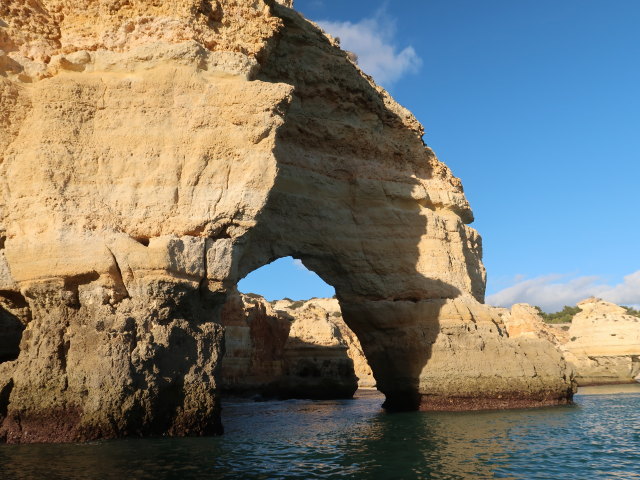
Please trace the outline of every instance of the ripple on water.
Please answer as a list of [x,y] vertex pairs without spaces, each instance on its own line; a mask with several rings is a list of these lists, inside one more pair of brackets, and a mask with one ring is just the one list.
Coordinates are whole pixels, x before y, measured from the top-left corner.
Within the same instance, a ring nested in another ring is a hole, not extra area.
[[385,414],[380,407],[383,398],[376,392],[359,392],[356,400],[322,401],[226,402],[223,414],[226,430],[225,436],[212,438],[124,440],[76,445],[0,445],[0,476],[3,480],[43,478],[54,479],[250,479],[495,479],[640,479],[640,391],[629,393],[580,392],[573,406],[524,410],[481,412]]

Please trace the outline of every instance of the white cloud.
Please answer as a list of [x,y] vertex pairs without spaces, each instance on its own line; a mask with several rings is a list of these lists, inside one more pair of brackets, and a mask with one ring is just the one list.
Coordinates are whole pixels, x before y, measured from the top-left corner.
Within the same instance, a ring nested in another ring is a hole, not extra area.
[[395,21],[381,9],[373,17],[363,19],[356,23],[349,22],[321,21],[317,22],[323,29],[334,37],[339,37],[343,49],[353,52],[358,56],[358,64],[362,70],[373,77],[377,83],[388,87],[407,73],[415,73],[422,66],[422,61],[412,46],[408,46],[401,50],[395,44],[394,38],[396,33]]
[[293,263],[295,267],[304,271],[310,272],[304,265],[300,259],[293,259]]
[[626,276],[621,283],[614,285],[609,285],[603,282],[601,278],[596,276],[586,276],[570,278],[566,275],[560,275],[556,274],[538,277],[526,280],[516,280],[515,284],[487,297],[487,303],[492,305],[508,307],[515,303],[527,303],[540,306],[544,310],[548,312],[558,311],[565,305],[574,305],[578,302],[591,296],[595,296],[620,305],[635,306],[640,305],[640,270]]

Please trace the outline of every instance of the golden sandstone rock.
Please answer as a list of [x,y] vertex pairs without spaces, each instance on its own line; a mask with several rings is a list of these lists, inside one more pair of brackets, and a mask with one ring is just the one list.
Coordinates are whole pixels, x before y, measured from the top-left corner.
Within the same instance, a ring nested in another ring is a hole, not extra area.
[[[219,384],[223,390],[234,393],[254,393],[269,397],[290,398],[351,398],[359,385],[354,370],[354,361],[347,352],[351,347],[341,331],[327,312],[310,301],[304,302],[279,301],[275,306],[258,295],[241,295],[230,291],[220,320],[225,328],[225,355],[223,359]],[[351,339],[356,337],[350,332]],[[337,301],[333,300],[338,309]]]
[[545,323],[536,308],[525,304],[514,305],[510,312],[500,309],[509,335],[513,337],[545,339],[555,345],[574,371],[577,385],[589,385],[631,383],[640,372],[640,318],[629,315],[624,308],[597,298],[590,298],[578,303],[581,311],[574,316],[570,324],[549,325]]
[[[550,384],[537,373],[537,357],[519,353],[497,326],[498,317],[482,304],[485,280],[479,235],[467,225],[473,218],[460,183],[423,143],[421,124],[368,77],[322,31],[287,6],[267,0],[183,0],[168,2],[145,0],[5,0],[0,6],[0,292],[3,319],[24,331],[20,343],[4,349],[13,360],[0,364],[0,438],[13,442],[82,440],[130,435],[197,435],[221,432],[217,387],[224,332],[219,319],[226,294],[249,272],[277,258],[293,255],[335,287],[345,321],[356,332],[389,408],[533,405],[568,401],[572,382],[556,375]],[[456,362],[436,363],[435,351],[451,352]]]
[[640,318],[628,315],[626,309],[594,297],[578,303],[581,311],[574,316],[567,334],[569,340],[561,346],[567,360],[576,370],[576,379],[580,385],[586,385],[633,382],[635,377],[640,374]]

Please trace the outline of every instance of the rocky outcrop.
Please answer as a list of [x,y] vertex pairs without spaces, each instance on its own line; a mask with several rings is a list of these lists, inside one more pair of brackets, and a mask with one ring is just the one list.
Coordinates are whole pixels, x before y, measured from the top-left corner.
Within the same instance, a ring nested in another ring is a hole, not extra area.
[[[525,305],[514,306],[511,312],[501,309],[489,309],[472,301],[465,305],[458,301],[448,301],[439,306],[438,323],[431,332],[417,331],[405,337],[406,346],[411,347],[411,338],[429,335],[433,340],[430,346],[430,356],[419,375],[421,396],[414,400],[424,410],[451,410],[496,408],[519,405],[525,406],[555,404],[558,400],[555,392],[565,387],[567,396],[571,395],[573,387],[572,371],[553,342],[554,337],[550,328],[547,338],[541,338],[540,330],[546,328],[534,309]],[[270,318],[291,319],[291,336],[279,351],[284,360],[270,380],[269,388],[278,386],[277,377],[283,370],[282,366],[293,359],[301,363],[317,361],[318,351],[329,346],[342,346],[337,352],[343,355],[346,351],[353,362],[360,387],[375,387],[375,379],[358,339],[343,321],[338,301],[334,299],[316,299],[301,301],[280,300],[271,304],[256,296],[244,297],[249,324],[254,311],[268,312]],[[240,377],[254,382],[253,386],[268,392],[264,381],[256,381],[250,366]],[[312,383],[335,375],[330,370],[311,378]],[[226,357],[223,362],[223,372],[228,361],[233,368],[240,363]],[[243,350],[251,355],[251,343],[246,342]],[[495,380],[500,377],[510,378],[509,385]],[[306,385],[298,379],[290,385]],[[305,345],[299,350],[290,346],[297,344]],[[548,396],[539,395],[545,388]],[[230,341],[235,346],[237,335]],[[326,396],[330,396],[330,389],[327,385]],[[280,395],[287,396],[286,388]]]
[[[221,386],[223,390],[235,393],[258,393],[264,396],[273,396],[281,398],[350,398],[358,387],[353,362],[347,353],[348,346],[340,330],[330,319],[326,311],[311,304],[307,304],[299,308],[276,308],[260,296],[252,295],[231,294],[223,310],[222,323],[225,328],[225,356],[222,363]],[[293,302],[278,302],[277,307],[290,306]]]
[[569,325],[549,325],[544,322],[537,309],[526,304],[518,304],[513,306],[510,313],[501,308],[509,336],[516,337],[539,338],[552,342],[559,350],[574,371],[577,383],[582,386],[633,382],[640,371],[640,318],[628,315],[626,309],[594,297],[578,303],[581,311],[575,315]]
[[[339,303],[336,298],[314,298],[306,301],[299,301],[281,300],[274,302],[274,308],[301,323],[301,324],[314,316],[318,321],[331,325],[332,337],[348,348],[346,352],[353,363],[353,368],[358,380],[358,388],[375,388],[375,380],[372,372],[358,339],[343,320]],[[309,343],[315,343],[315,335],[307,335]]]
[[440,327],[463,334],[478,363],[496,356],[488,350],[496,333],[489,308],[482,306],[485,278],[479,235],[467,225],[473,218],[459,181],[422,141],[423,128],[414,117],[360,71],[334,41],[289,7],[267,0],[182,0],[178,2],[95,0],[7,0],[0,8],[0,298],[22,302],[25,321],[17,359],[2,364],[1,436],[12,442],[77,440],[130,435],[220,433],[218,380],[224,338],[220,315],[227,294],[245,274],[279,257],[293,255],[335,287],[345,322],[356,333],[389,406],[418,408],[422,397],[500,399],[505,406],[568,400],[567,382],[516,381],[510,376],[534,369],[537,360],[512,354],[515,368],[496,362],[496,374],[478,378],[471,367],[459,392],[445,377],[440,389],[429,387],[437,366],[428,362],[436,345],[450,337]]
[[279,394],[286,397],[321,398],[351,398],[358,387],[358,379],[354,371],[354,363],[348,354],[348,345],[339,328],[330,320],[327,311],[312,303],[308,303],[293,311],[286,309],[284,314],[291,317],[291,328],[284,351],[285,369],[284,376],[276,381]]
[[221,317],[221,322],[225,330],[225,354],[223,358],[220,375],[220,387],[225,391],[237,393],[248,393],[275,394],[275,383],[285,372],[284,352],[291,327],[291,319],[278,313],[262,297],[231,292],[224,306]]
[[543,339],[555,345],[560,345],[569,340],[568,332],[559,326],[545,323],[537,308],[527,304],[522,303],[513,305],[510,310],[506,309],[496,309],[501,316],[506,328],[507,332],[510,337],[518,337],[538,339]]
[[[387,342],[402,342],[407,352],[417,352],[419,344],[428,343],[429,347],[420,353],[427,357],[418,374],[420,395],[417,400],[422,410],[468,410],[552,405],[568,402],[575,389],[572,373],[561,355],[551,343],[535,338],[513,338],[509,336],[499,310],[482,305],[472,300],[453,299],[421,303],[421,311],[415,312],[413,306],[409,306],[406,320],[405,333],[401,338],[389,338]],[[437,320],[430,324],[417,322],[418,318],[428,318]],[[376,380],[381,372],[371,363]],[[383,319],[386,311],[382,309],[377,314]],[[392,364],[397,360],[389,355],[388,362]],[[384,342],[379,342],[380,348],[384,349]],[[366,348],[367,358],[372,358]]]
[[640,374],[640,318],[628,315],[626,309],[594,297],[578,303],[581,311],[574,316],[567,334],[568,340],[562,344],[566,359],[575,367],[577,380],[580,385],[591,385],[633,382],[636,376]]

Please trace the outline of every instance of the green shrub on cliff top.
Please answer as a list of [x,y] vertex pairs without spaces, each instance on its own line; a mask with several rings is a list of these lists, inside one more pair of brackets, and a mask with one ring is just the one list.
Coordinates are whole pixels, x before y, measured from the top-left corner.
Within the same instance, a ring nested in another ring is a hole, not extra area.
[[630,315],[640,318],[640,310],[637,310],[631,307],[623,306],[621,307],[627,310],[627,314]]
[[[574,315],[581,311],[579,307],[564,306],[561,311],[553,313],[545,313],[540,307],[536,306],[536,308],[545,322],[555,324],[570,323],[572,320]],[[622,306],[627,312],[627,314],[640,318],[640,310],[636,310],[634,307]]]
[[579,307],[564,306],[561,311],[553,313],[547,313],[543,312],[541,308],[536,306],[536,308],[545,322],[553,324],[570,323],[572,320],[574,315],[581,311]]

